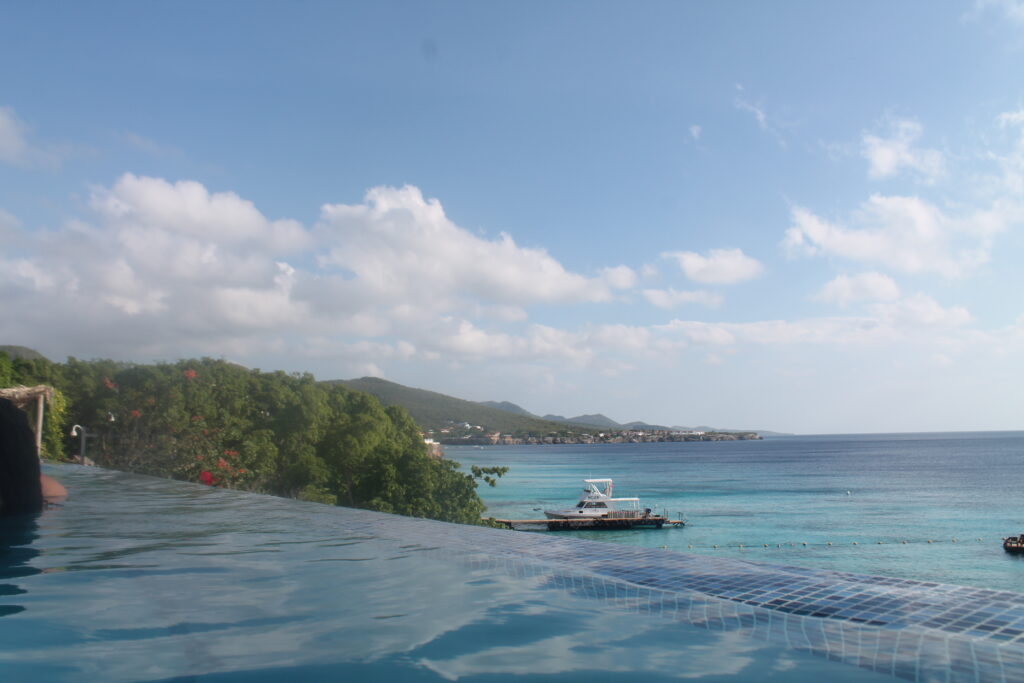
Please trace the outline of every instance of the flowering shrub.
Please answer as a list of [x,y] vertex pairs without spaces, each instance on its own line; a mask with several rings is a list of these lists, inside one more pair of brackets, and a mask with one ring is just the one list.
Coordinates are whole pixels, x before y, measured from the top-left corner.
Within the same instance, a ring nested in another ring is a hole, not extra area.
[[472,475],[460,472],[454,462],[428,457],[420,430],[403,409],[382,406],[374,397],[342,387],[319,384],[313,376],[261,372],[210,359],[153,365],[120,364],[113,361],[82,362],[71,359],[63,371],[77,398],[67,420],[88,426],[98,433],[91,456],[103,466],[228,488],[244,489],[309,500],[461,522],[477,523],[483,510]]

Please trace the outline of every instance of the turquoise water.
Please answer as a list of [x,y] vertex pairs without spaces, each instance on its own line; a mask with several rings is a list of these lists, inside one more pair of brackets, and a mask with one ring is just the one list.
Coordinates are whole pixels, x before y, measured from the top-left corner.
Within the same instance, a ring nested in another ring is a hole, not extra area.
[[[67,503],[35,517],[0,520],[0,670],[9,681],[328,681],[663,681],[690,678],[706,681],[854,681],[882,679],[882,675],[751,637],[726,619],[718,600],[686,597],[687,612],[668,612],[667,591],[653,593],[626,579],[600,578],[602,591],[618,590],[626,597],[597,599],[580,581],[595,582],[597,568],[575,575],[569,569],[614,547],[409,519],[74,466],[48,468],[72,493]],[[809,632],[798,619],[777,615],[765,622]],[[517,542],[534,555],[528,562],[515,560]],[[560,564],[546,557],[554,550],[571,559]],[[841,624],[832,634],[861,633]],[[701,629],[681,620],[699,618],[707,623]]]
[[1020,592],[1024,586],[1024,558],[1008,555],[1001,549],[1001,537],[1024,532],[1024,432],[778,437],[758,441],[468,448],[446,447],[446,456],[465,464],[504,464],[512,468],[495,489],[481,487],[480,492],[494,517],[519,519],[543,517],[542,509],[563,508],[577,499],[581,478],[612,477],[617,496],[639,496],[644,504],[675,517],[684,514],[689,526],[680,530],[568,532],[578,537],[703,554],[959,584]]

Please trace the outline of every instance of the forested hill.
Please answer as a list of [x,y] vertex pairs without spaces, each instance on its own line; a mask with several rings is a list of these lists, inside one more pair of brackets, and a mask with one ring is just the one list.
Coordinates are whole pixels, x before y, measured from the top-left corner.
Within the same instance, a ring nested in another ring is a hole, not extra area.
[[42,354],[35,350],[27,347],[14,345],[0,345],[0,353],[4,353],[10,359],[37,360],[48,361]]
[[406,409],[415,421],[424,429],[440,429],[454,422],[478,425],[489,431],[498,431],[506,433],[544,435],[569,431],[595,431],[591,428],[549,421],[430,391],[408,387],[379,378],[366,377],[352,380],[331,380],[324,384],[339,384],[374,395],[386,406],[398,405]]
[[489,482],[494,468],[473,468],[473,474],[460,473],[457,462],[429,456],[418,427],[401,406],[384,407],[374,396],[342,386],[325,386],[307,374],[266,373],[218,360],[204,359],[149,365],[69,359],[66,363],[53,363],[43,358],[11,357],[0,350],[0,387],[45,384],[56,388],[46,416],[45,456],[60,460],[80,444],[67,436],[74,423],[88,429],[87,456],[99,466],[327,503],[465,523],[479,523],[484,506],[476,492],[477,477]]

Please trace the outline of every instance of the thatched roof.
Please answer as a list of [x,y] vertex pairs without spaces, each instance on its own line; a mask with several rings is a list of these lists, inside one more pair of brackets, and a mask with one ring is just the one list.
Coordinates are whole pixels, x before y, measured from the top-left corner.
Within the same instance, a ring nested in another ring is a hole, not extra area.
[[33,387],[19,386],[0,389],[0,398],[8,399],[20,408],[24,409],[41,395],[48,401],[52,398],[54,388],[46,385],[39,385]]

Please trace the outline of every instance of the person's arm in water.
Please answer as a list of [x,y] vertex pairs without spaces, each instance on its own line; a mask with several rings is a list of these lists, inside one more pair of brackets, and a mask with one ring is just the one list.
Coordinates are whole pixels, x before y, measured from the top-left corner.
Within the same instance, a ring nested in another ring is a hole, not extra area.
[[66,489],[61,483],[46,474],[40,474],[40,483],[42,496],[45,502],[50,503],[58,502],[66,498],[68,494]]

